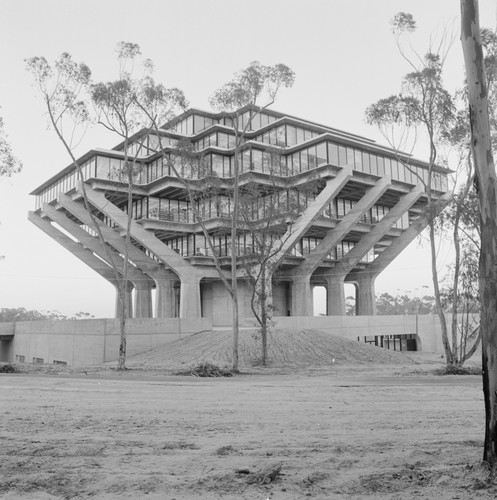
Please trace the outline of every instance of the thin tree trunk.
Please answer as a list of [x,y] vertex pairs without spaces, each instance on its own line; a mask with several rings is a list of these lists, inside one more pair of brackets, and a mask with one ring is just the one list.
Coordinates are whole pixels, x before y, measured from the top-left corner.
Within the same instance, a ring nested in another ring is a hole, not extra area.
[[481,318],[483,389],[485,405],[485,435],[483,460],[493,468],[497,462],[497,264],[497,182],[491,144],[486,77],[480,35],[478,3],[476,0],[461,0],[461,39],[466,69],[473,153],[475,168],[475,179],[478,189],[480,204],[481,245],[479,270]]
[[[433,215],[430,213],[430,222],[429,226],[430,238],[431,260],[432,270],[432,277],[434,289],[435,301],[439,318],[440,319],[442,340],[446,357],[446,364],[448,365],[453,364],[453,358],[452,351],[448,337],[448,333],[447,324],[441,301],[438,273],[436,259],[437,252],[435,242],[435,230],[434,226]],[[429,209],[433,211],[433,206],[429,200]]]
[[232,369],[235,373],[239,371],[239,314],[238,297],[237,274],[237,247],[236,243],[238,219],[239,189],[239,155],[241,154],[239,150],[242,139],[238,135],[238,119],[235,123],[236,129],[236,145],[234,159],[234,174],[233,197],[233,203],[231,233],[231,271],[232,277],[231,281],[232,297],[232,338],[233,342],[232,349]]
[[129,162],[128,153],[128,139],[126,134],[124,145],[125,156],[124,161],[124,166],[128,180],[127,207],[128,207],[126,232],[125,241],[125,247],[123,271],[122,282],[123,298],[121,306],[120,323],[120,340],[118,366],[117,370],[126,370],[126,327],[128,312],[128,306],[127,302],[128,296],[128,283],[127,279],[128,275],[129,249],[131,243],[130,239],[131,225],[133,213],[132,200],[133,202],[133,164]]
[[263,263],[261,277],[262,293],[260,298],[261,314],[262,325],[261,326],[262,357],[262,365],[266,367],[267,361],[267,336],[268,322],[267,318],[266,289],[267,291],[266,282],[266,267]]

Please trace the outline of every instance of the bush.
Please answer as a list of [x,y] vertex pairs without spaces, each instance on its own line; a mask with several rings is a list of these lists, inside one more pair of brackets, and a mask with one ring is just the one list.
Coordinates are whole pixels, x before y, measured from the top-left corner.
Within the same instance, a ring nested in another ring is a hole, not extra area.
[[9,364],[0,365],[0,373],[19,373],[19,370],[14,366],[9,363]]
[[185,372],[179,372],[178,375],[189,375],[197,377],[229,377],[233,376],[232,370],[227,367],[220,367],[209,362],[205,362],[197,365],[193,367],[189,370]]
[[433,374],[442,376],[445,375],[482,375],[482,367],[467,367],[452,365],[447,365],[443,367],[435,370]]

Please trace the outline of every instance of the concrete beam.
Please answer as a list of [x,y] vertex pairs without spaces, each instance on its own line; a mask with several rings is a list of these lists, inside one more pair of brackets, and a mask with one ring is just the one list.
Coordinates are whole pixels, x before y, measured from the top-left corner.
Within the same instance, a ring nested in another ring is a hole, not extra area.
[[389,231],[400,218],[423,194],[422,186],[418,184],[409,194],[403,195],[394,207],[366,234],[361,239],[348,253],[344,255],[340,262],[331,270],[330,274],[337,275],[345,277],[360,261],[375,244]]
[[342,219],[335,228],[329,230],[323,240],[306,256],[304,261],[298,266],[290,271],[289,275],[308,274],[312,274],[329,254],[344,238],[361,218],[378,200],[387,190],[391,183],[389,177],[385,177],[378,180],[375,186],[369,189],[366,193],[346,215]]
[[308,206],[305,210],[290,227],[282,238],[281,250],[271,259],[272,265],[276,267],[285,256],[305,234],[312,225],[316,218],[320,216],[327,204],[336,197],[352,177],[352,171],[350,167],[344,167],[335,177],[327,180],[325,187],[313,201]]
[[[42,209],[43,213],[47,215],[50,219],[72,235],[88,249],[112,267],[114,266],[119,272],[121,276],[124,271],[124,259],[116,251],[109,247],[105,249],[100,241],[97,237],[93,236],[77,224],[69,219],[62,213],[49,204],[44,203]],[[129,264],[128,267],[128,276],[136,288],[148,287],[150,289],[153,284],[152,280],[140,270]]]
[[[376,276],[380,273],[407,247],[429,224],[429,216],[426,214],[419,217],[398,237],[376,257],[374,261],[368,264],[367,269],[369,273]],[[447,193],[440,198],[436,211],[436,213],[441,212],[450,201],[452,197],[452,193]]]
[[[128,250],[130,260],[144,272],[157,281],[162,278],[166,279],[171,277],[171,272],[164,269],[163,265],[155,261],[132,244]],[[62,207],[90,228],[94,227],[92,219],[82,203],[73,201],[68,195],[60,194],[57,200]],[[120,235],[119,231],[115,230],[101,222],[97,221],[98,226],[106,242],[116,249],[119,253],[124,254],[125,250],[125,243]]]
[[[154,254],[163,262],[180,276],[195,274],[197,273],[188,262],[171,248],[158,239],[154,234],[146,230],[139,224],[133,220],[131,222],[131,236],[141,244],[141,245]],[[87,186],[86,193],[88,199],[92,205],[109,218],[118,226],[123,230],[126,230],[128,219],[127,215],[105,197],[104,193],[95,191]],[[81,193],[82,189],[80,185],[77,190]]]
[[[55,227],[47,220],[43,219],[38,215],[31,211],[28,214],[28,220],[34,224],[63,247],[113,285],[116,291],[116,301],[119,301],[119,289],[121,282],[121,276],[117,276],[114,270],[107,264],[97,257],[89,250],[84,248],[82,244],[73,240]],[[133,289],[133,284],[128,282],[129,291]],[[116,317],[120,316],[119,315],[116,308]]]
[[[178,279],[177,275],[169,269],[164,269],[163,264],[158,263],[141,250],[134,245],[130,245],[128,252],[130,260],[140,269],[154,280],[156,291],[156,317],[160,318],[165,317],[174,317],[175,313],[173,286]],[[72,201],[71,198],[62,194],[58,196],[58,202],[62,207],[89,227],[94,227],[94,222],[81,202]],[[120,253],[124,255],[126,247],[125,242],[118,231],[108,226],[97,220],[96,222],[106,242],[114,248]],[[142,299],[138,297],[148,296],[149,292],[140,295],[137,288],[137,302]],[[139,308],[137,304],[137,311],[143,310],[141,304]],[[149,305],[144,307],[148,309]]]

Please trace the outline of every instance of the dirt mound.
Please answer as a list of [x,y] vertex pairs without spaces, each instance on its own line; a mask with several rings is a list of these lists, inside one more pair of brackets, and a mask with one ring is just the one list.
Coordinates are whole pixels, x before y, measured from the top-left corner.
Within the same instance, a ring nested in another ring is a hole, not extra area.
[[[315,367],[349,365],[403,365],[413,362],[401,353],[383,349],[340,337],[331,335],[319,330],[276,330],[269,337],[269,366],[274,367],[298,367],[311,366]],[[160,348],[128,358],[127,363],[128,368],[179,370],[204,362],[209,362],[222,366],[231,364],[232,337],[230,330],[216,330],[207,332],[202,332],[168,344]],[[261,351],[260,337],[256,330],[241,330],[239,341],[240,367],[252,367],[260,364]]]

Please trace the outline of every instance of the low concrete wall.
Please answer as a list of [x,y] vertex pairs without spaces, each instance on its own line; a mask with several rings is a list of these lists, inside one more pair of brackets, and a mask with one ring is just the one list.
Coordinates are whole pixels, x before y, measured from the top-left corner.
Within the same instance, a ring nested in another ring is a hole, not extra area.
[[[37,361],[47,363],[64,362],[72,366],[87,366],[117,360],[120,340],[119,319],[97,319],[89,320],[39,321],[10,323],[0,323],[0,335],[14,334],[13,340],[0,342],[0,359],[7,361],[16,361],[18,356],[23,356],[26,363]],[[198,332],[212,329],[212,321],[207,318],[182,319],[174,318],[164,318],[162,319],[128,319],[127,324],[127,355],[134,355]]]
[[[18,356],[23,356],[26,363],[41,360],[45,363],[64,362],[72,366],[87,366],[117,360],[119,345],[119,319],[98,319],[92,320],[39,321],[30,322],[0,323],[0,334],[5,340],[0,341],[0,361],[16,361]],[[277,328],[296,329],[318,329],[334,335],[356,340],[360,337],[381,335],[418,334],[418,350],[444,354],[440,333],[439,319],[437,315],[407,316],[303,316],[299,317],[275,316],[274,320]],[[178,319],[174,318],[162,319],[130,319],[127,323],[127,355],[138,354],[198,332],[212,329],[212,318]],[[253,322],[245,320],[243,326],[253,326]],[[12,341],[6,337],[13,334]]]
[[300,329],[318,329],[334,335],[356,340],[360,337],[381,335],[418,334],[418,349],[427,352],[444,352],[441,340],[439,319],[437,315],[407,315],[385,316],[378,315],[374,316],[295,316],[285,317],[275,316],[273,319],[277,328]]

